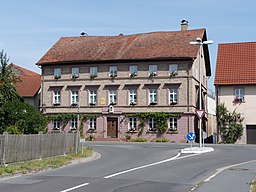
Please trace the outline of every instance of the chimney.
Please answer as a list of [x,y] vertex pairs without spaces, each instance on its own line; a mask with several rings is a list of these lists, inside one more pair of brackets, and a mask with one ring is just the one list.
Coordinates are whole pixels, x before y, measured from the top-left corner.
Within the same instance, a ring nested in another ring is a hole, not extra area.
[[186,31],[188,28],[188,21],[186,20],[182,20],[181,23],[181,31]]

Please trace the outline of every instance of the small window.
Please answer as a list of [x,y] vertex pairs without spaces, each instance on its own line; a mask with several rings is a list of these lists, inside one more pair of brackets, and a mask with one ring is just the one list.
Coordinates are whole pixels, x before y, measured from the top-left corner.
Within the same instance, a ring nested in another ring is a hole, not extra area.
[[73,129],[77,129],[78,127],[78,123],[77,118],[72,118],[70,122],[70,128]]
[[129,120],[129,126],[128,131],[137,131],[137,118],[133,117],[130,117]]
[[110,77],[116,77],[117,75],[117,66],[110,66],[109,70],[110,68],[109,72],[110,74],[109,73]]
[[53,129],[55,129],[59,130],[60,128],[60,121],[58,120],[54,120],[53,123]]
[[90,67],[90,78],[93,79],[97,77],[98,75],[98,67]]
[[55,105],[59,105],[61,100],[61,93],[58,89],[58,91],[54,91],[53,94],[53,104]]
[[176,104],[177,102],[177,88],[170,88],[169,91],[170,104]]
[[150,105],[154,105],[157,104],[157,89],[149,89],[149,103]]
[[89,130],[96,130],[96,118],[90,118],[89,121]]
[[57,79],[61,78],[61,68],[54,68],[54,78]]
[[78,78],[79,76],[79,68],[75,67],[77,68],[72,68],[72,78]]
[[149,65],[149,76],[152,76],[150,77],[155,76],[157,75],[157,65]]
[[130,77],[134,77],[138,75],[138,68],[135,64],[134,66],[130,66],[129,69],[130,73]]
[[130,89],[129,92],[129,104],[132,105],[136,105],[137,103],[137,90],[135,89]]
[[149,127],[149,131],[156,131],[156,122],[155,118],[149,118],[148,123]]
[[111,105],[115,105],[117,101],[117,94],[116,90],[109,90],[109,104]]
[[235,88],[234,93],[235,91],[235,95],[234,102],[240,102],[244,101],[244,89],[242,88]]
[[175,117],[171,117],[173,118],[169,118],[169,130],[172,131],[177,131],[177,118]]
[[90,90],[89,93],[89,104],[92,105],[96,105],[97,99],[97,91],[95,90]]
[[78,90],[71,90],[71,105],[77,105],[79,101],[79,94]]
[[178,73],[178,65],[176,64],[170,64],[169,67],[169,75],[172,77],[176,76]]

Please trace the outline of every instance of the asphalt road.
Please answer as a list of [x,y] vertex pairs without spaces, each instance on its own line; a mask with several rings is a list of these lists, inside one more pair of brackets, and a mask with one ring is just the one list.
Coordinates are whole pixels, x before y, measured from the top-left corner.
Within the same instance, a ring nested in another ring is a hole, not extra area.
[[248,191],[250,182],[256,174],[256,145],[214,145],[215,151],[210,153],[200,154],[186,154],[178,155],[178,151],[188,145],[168,144],[142,143],[138,144],[132,143],[88,143],[87,146],[93,147],[93,149],[101,154],[99,159],[85,163],[82,163],[44,172],[10,178],[4,178],[0,180],[0,192],[78,192],[162,192],[175,192],[198,191],[196,192],[226,191],[239,192]]

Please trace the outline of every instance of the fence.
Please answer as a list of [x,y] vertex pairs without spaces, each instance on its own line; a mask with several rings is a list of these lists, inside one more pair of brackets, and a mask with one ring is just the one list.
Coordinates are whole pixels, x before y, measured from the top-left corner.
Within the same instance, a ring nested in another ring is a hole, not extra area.
[[42,134],[20,135],[12,135],[4,133],[3,135],[0,135],[0,164],[6,163],[10,163],[29,160],[37,159],[54,156],[66,154],[73,152],[77,152],[79,144],[79,133],[64,133]]

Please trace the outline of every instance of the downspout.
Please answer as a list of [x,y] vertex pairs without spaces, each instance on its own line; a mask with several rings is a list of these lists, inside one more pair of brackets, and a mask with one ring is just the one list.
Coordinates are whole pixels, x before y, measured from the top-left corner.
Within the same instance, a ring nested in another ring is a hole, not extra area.
[[43,87],[44,83],[43,84],[44,81],[43,70],[41,66],[40,65],[36,65],[39,66],[37,67],[41,69],[41,93],[40,100],[41,100],[39,108],[41,109],[42,113],[44,113],[43,104],[43,89],[44,91]]
[[219,134],[220,136],[219,131],[220,131],[218,123],[218,118],[219,110],[218,112],[219,98],[219,89],[218,85],[215,85],[216,97],[216,118],[217,132],[217,141],[215,142],[219,143]]

